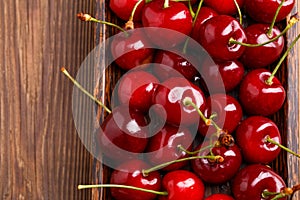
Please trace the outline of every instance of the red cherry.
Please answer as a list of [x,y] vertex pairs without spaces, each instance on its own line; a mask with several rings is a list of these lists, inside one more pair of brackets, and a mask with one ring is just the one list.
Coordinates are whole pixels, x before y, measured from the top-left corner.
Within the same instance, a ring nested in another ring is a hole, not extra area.
[[257,70],[250,71],[244,78],[241,83],[239,93],[239,98],[242,106],[247,113],[253,115],[257,115],[268,116],[273,114],[279,110],[282,106],[284,102],[286,94],[285,90],[279,81],[276,77],[274,77],[271,84],[266,83],[267,79],[272,75],[268,70],[264,69],[255,69]]
[[[147,175],[149,176],[143,176],[142,170],[149,167],[149,165],[139,160],[132,160],[122,164],[115,169],[112,173],[110,179],[110,183],[113,184],[132,186],[145,189],[157,191],[161,190],[161,180],[159,172],[152,172]],[[135,190],[123,188],[110,188],[111,194],[116,200],[150,200],[154,199],[158,196],[152,193]]]
[[201,68],[200,69],[200,73],[202,77],[205,82],[203,83],[207,89],[209,93],[224,92],[225,88],[225,92],[229,92],[236,88],[241,81],[244,75],[244,68],[242,63],[236,60],[235,61],[231,61],[217,62],[214,63],[210,61],[204,62]]
[[234,44],[230,44],[229,39],[233,39],[240,42],[246,42],[247,40],[246,36],[242,27],[238,21],[234,18],[230,16],[224,15],[218,15],[208,20],[200,27],[199,36],[199,42],[208,53],[216,60],[228,61],[229,60],[234,60],[240,57],[245,49],[245,47],[240,45]]
[[[255,20],[259,22],[267,23],[271,23],[272,22],[276,12],[281,2],[282,1],[274,0],[245,0],[245,4],[246,12]],[[286,18],[287,16],[291,11],[294,6],[295,2],[295,0],[285,0],[285,1],[276,19],[276,22],[280,21]]]
[[[227,132],[229,134],[233,132],[239,123],[242,117],[242,109],[238,101],[233,97],[229,95],[225,94],[214,94],[207,98],[207,108],[204,113],[204,115],[208,118],[214,113],[218,116],[212,119],[222,130]],[[212,126],[208,126],[201,120],[199,124],[198,129],[199,133],[204,136],[213,134],[217,132],[216,128]]]
[[[109,6],[114,13],[120,18],[124,20],[128,20],[130,17],[133,9],[139,0],[110,0],[109,2]],[[141,19],[142,10],[145,4],[145,1],[142,1],[138,6],[135,12],[134,19],[134,21],[140,21]]]
[[266,140],[267,135],[271,139],[281,144],[281,138],[280,133],[275,123],[269,119],[261,116],[253,116],[248,118],[241,122],[236,131],[236,143],[240,146],[244,160],[251,163],[256,163],[267,164],[273,161],[278,156],[280,152],[280,148],[278,146],[271,143]]
[[[185,128],[180,128],[180,131],[178,127],[167,125],[161,129],[158,133],[149,140],[148,145],[146,150],[148,159],[152,165],[157,165],[171,161],[183,158],[188,157],[187,153],[178,149],[178,146],[181,145],[184,149],[191,150],[193,141],[193,137],[189,130]],[[187,165],[188,161],[184,162],[180,162],[172,164],[162,169],[168,171],[172,170],[176,170],[181,168],[186,165]]]
[[162,0],[154,0],[145,5],[142,16],[142,23],[144,27],[154,27],[156,28],[146,31],[148,35],[153,43],[159,46],[171,48],[185,41],[186,37],[182,35],[172,34],[166,34],[166,32],[162,30],[162,28],[174,30],[186,35],[190,35],[192,28],[192,17],[187,7],[183,3],[172,1],[169,2],[168,5],[164,5],[165,2]]
[[120,80],[118,87],[118,96],[121,104],[129,104],[130,109],[134,109],[138,110],[142,112],[147,112],[151,106],[152,104],[152,97],[159,81],[158,81],[156,77],[149,73],[145,71],[133,71],[123,75]]
[[[219,1],[213,0],[204,0],[204,4],[210,7],[220,14],[228,15],[232,15],[237,13],[237,7],[234,1],[235,0],[223,0]],[[236,0],[240,8],[244,5],[244,0]]]
[[[257,47],[247,47],[242,56],[241,59],[244,65],[250,68],[258,68],[265,67],[269,65],[279,58],[283,50],[284,46],[284,39],[282,35],[280,38],[275,41],[265,45]],[[250,44],[260,44],[266,42],[275,37],[281,34],[280,30],[276,27],[273,27],[269,37],[268,31],[270,25],[266,24],[253,24],[244,29],[247,37],[247,42]]]
[[185,199],[192,200],[202,200],[204,196],[205,188],[203,183],[196,175],[191,172],[184,170],[177,170],[168,173],[163,177],[162,182],[162,187],[168,192],[168,196],[160,196],[159,199],[162,200],[181,200]]
[[129,30],[125,32],[122,32],[112,37],[111,42],[111,52],[114,59],[118,66],[125,70],[129,70],[134,68],[143,64],[151,63],[152,61],[154,50],[148,47],[153,46],[149,41],[144,32],[142,28],[134,28],[136,29]]
[[234,198],[226,194],[213,194],[211,195],[204,199],[207,200],[234,200]]
[[[229,147],[221,146],[216,146],[211,149],[210,148],[204,149],[197,154],[197,156],[202,156],[209,155],[212,151],[213,155],[218,155],[223,157],[225,159],[221,162],[211,161],[205,158],[192,160],[191,162],[193,171],[205,182],[215,184],[220,184],[225,182],[231,179],[238,171],[242,162],[242,157],[238,146],[234,144],[234,145]],[[205,142],[204,144],[199,145],[196,149],[196,151],[200,149],[209,145],[209,142]]]
[[196,109],[190,106],[184,106],[183,101],[186,98],[190,98],[202,112],[205,108],[206,103],[204,95],[200,88],[196,86],[184,78],[177,77],[171,78],[165,81],[158,86],[155,92],[153,100],[153,104],[158,104],[155,108],[156,113],[161,116],[167,115],[166,118],[167,122],[177,125],[194,125],[199,123],[199,115]]
[[191,81],[193,81],[196,76],[198,75],[198,71],[195,68],[189,61],[177,54],[169,51],[165,51],[161,50],[155,54],[155,57],[154,62],[162,65],[155,65],[153,66],[153,70],[156,75],[159,79],[163,81],[169,79],[167,78],[182,76]]
[[[266,166],[259,164],[255,164],[246,167],[239,171],[235,177],[232,184],[232,191],[236,200],[270,200],[276,195],[271,195],[264,198],[262,195],[264,191],[273,192],[281,192],[282,189],[285,188],[285,184],[282,178],[277,174],[270,168]],[[280,198],[280,200],[284,200],[288,198],[285,197],[284,198]]]

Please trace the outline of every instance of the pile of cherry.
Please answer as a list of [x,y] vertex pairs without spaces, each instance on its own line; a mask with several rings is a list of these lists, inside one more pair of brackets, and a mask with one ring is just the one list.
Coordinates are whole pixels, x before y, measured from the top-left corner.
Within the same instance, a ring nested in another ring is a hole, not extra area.
[[[231,200],[286,199],[300,189],[299,185],[287,187],[282,178],[266,165],[277,158],[282,148],[299,157],[299,155],[281,145],[281,135],[275,123],[268,118],[278,111],[283,105],[286,95],[285,90],[275,74],[290,50],[296,42],[296,39],[284,54],[283,50],[285,45],[284,34],[299,20],[293,15],[284,31],[276,27],[276,22],[286,19],[294,6],[295,0],[278,1],[272,0],[225,0],[221,1],[211,0],[185,2],[164,0],[124,0],[122,4],[117,0],[110,0],[110,8],[120,18],[128,21],[124,28],[110,23],[98,20],[87,14],[78,14],[79,19],[107,24],[118,28],[121,32],[114,37],[110,45],[110,50],[116,64],[126,72],[118,82],[112,111],[102,105],[109,113],[102,124],[97,136],[97,141],[105,158],[117,164],[112,173],[108,184],[94,185],[80,185],[79,189],[95,187],[109,187],[112,197],[118,200],[146,200],[157,199],[182,200],[186,199],[193,200]],[[205,198],[205,186],[223,184],[227,182],[231,183],[231,194],[214,194]],[[272,73],[266,68],[275,62],[279,62]],[[172,30],[182,34],[167,34],[163,29]],[[198,48],[199,43],[210,56]],[[247,23],[243,22],[247,16]],[[64,73],[69,76],[65,69]]]

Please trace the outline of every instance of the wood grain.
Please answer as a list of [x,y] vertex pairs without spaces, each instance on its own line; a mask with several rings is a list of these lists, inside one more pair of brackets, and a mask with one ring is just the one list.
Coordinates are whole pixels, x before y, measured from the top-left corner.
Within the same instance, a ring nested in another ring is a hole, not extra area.
[[71,104],[72,84],[60,72],[60,66],[67,66],[71,74],[75,74],[83,59],[93,47],[92,26],[88,24],[83,25],[76,18],[76,13],[80,11],[92,12],[94,7],[94,1],[71,0],[30,0],[24,1],[13,0],[9,1],[0,1],[0,49],[0,128],[1,132],[0,139],[0,199],[80,199],[91,199],[91,191],[78,191],[76,186],[80,183],[88,183],[92,176],[91,168],[92,159],[81,143],[74,127],[72,116]]

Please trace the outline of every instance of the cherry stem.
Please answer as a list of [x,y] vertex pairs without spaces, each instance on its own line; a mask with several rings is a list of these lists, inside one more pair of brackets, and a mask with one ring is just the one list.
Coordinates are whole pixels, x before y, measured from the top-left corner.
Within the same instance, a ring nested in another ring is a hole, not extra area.
[[243,19],[240,7],[238,3],[237,4],[237,0],[234,0],[235,5],[237,9],[239,16],[239,22],[242,26],[243,20],[242,22]]
[[272,31],[274,26],[276,22],[276,20],[281,9],[285,1],[286,0],[282,0],[280,4],[277,9],[271,24],[268,31],[267,35],[270,37],[272,37]]
[[97,184],[95,185],[78,185],[78,190],[83,189],[100,188],[117,188],[130,189],[139,191],[146,192],[158,195],[167,196],[168,194],[168,192],[164,191],[158,191],[146,189],[133,186],[124,185],[112,184]]
[[125,27],[127,29],[134,29],[134,22],[133,22],[135,11],[136,13],[137,7],[145,0],[140,0],[134,5],[136,6],[134,6],[128,21],[126,22]]
[[293,16],[289,21],[287,26],[285,28],[280,34],[266,42],[257,44],[250,44],[237,41],[235,39],[231,38],[229,40],[229,44],[236,44],[248,47],[256,47],[263,46],[270,43],[275,41],[286,33],[290,28],[296,24],[299,20],[296,16]]
[[164,8],[168,8],[169,6],[169,0],[165,0],[164,3]]
[[191,15],[194,20],[195,17],[195,12],[194,12],[192,7],[191,0],[189,0],[188,3],[188,7]]
[[266,136],[266,141],[277,146],[281,148],[289,153],[290,153],[295,156],[299,158],[300,158],[300,155],[296,153],[290,149],[275,141],[271,139],[269,135]]
[[177,148],[178,148],[182,151],[190,155],[194,155],[203,151],[207,149],[209,149],[213,147],[212,143],[211,145],[209,145],[199,149],[199,150],[191,152],[192,151],[189,151],[182,146],[183,145],[178,145]]
[[76,87],[77,87],[85,94],[93,100],[100,106],[105,109],[108,113],[111,113],[111,110],[108,108],[101,102],[95,97],[92,95],[77,82],[69,73],[63,66],[61,69],[62,73],[64,73],[64,75],[70,79]]
[[193,20],[193,27],[195,25],[197,18],[199,14],[201,8],[204,1],[205,0],[200,0],[199,4],[198,5],[196,13],[194,13],[194,17],[192,14]]
[[289,47],[279,61],[272,73],[270,77],[266,80],[266,84],[271,85],[272,85],[273,81],[272,81],[275,75],[282,64],[287,56],[288,56],[288,54],[297,42],[299,40],[300,36],[300,33],[293,41]]
[[119,26],[115,24],[108,22],[96,19],[90,15],[89,14],[79,13],[78,12],[77,16],[81,21],[92,22],[100,23],[103,24],[111,26],[116,28],[120,30],[121,31],[126,33],[126,30]]
[[161,164],[148,169],[143,169],[142,172],[144,176],[148,176],[148,174],[154,171],[160,170],[161,169],[172,164],[186,161],[198,159],[207,159],[213,162],[217,162],[220,163],[224,161],[224,158],[222,156],[218,155],[214,156],[208,155],[206,156],[193,156],[184,158],[171,161],[167,162]]

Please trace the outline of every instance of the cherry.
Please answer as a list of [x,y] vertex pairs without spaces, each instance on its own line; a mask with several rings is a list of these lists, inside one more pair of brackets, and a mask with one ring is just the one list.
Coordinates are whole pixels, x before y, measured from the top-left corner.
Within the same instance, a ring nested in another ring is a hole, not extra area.
[[[229,95],[225,94],[214,94],[207,98],[207,107],[205,111],[204,112],[204,116],[208,117],[208,119],[211,115],[216,114],[216,118],[213,118],[214,122],[220,127],[222,128],[222,130],[229,134],[233,132],[239,123],[242,117],[242,109],[238,101],[233,97]],[[212,126],[207,126],[207,125],[202,119],[199,124],[198,129],[199,133],[204,136],[213,134],[217,132],[216,128]]]
[[159,199],[162,200],[180,200],[184,199],[193,200],[202,200],[204,197],[205,187],[203,183],[196,175],[191,172],[184,170],[177,170],[168,173],[163,177],[162,182],[162,187],[168,192],[168,196],[160,196]]
[[245,76],[240,85],[239,96],[240,102],[245,111],[249,114],[253,115],[257,115],[268,116],[273,114],[279,110],[282,106],[284,102],[286,94],[285,90],[279,81],[276,77],[273,78],[271,85],[265,82],[270,78],[271,74],[268,70],[264,69],[256,69],[251,71]]
[[283,5],[280,10],[276,19],[276,22],[280,21],[286,18],[287,16],[291,11],[294,6],[295,2],[295,0],[284,0],[280,1],[276,0],[245,0],[245,4],[246,12],[255,20],[259,22],[267,23],[271,23],[272,22],[276,12],[281,2],[284,1]]
[[157,88],[154,95],[153,99],[153,103],[157,104],[154,109],[158,115],[163,116],[166,114],[166,118],[167,122],[177,125],[194,125],[199,123],[199,116],[197,110],[192,107],[183,105],[182,101],[187,97],[191,99],[195,103],[198,108],[203,111],[205,109],[206,103],[204,95],[200,88],[196,86],[184,78],[179,77],[175,77],[167,80],[161,83]]
[[[279,58],[284,46],[284,39],[282,35],[275,41],[271,43],[262,46],[256,47],[247,47],[242,56],[241,60],[243,64],[250,68],[258,68],[265,67],[269,65]],[[253,24],[244,29],[247,37],[248,43],[253,44],[258,44],[266,42],[275,37],[281,34],[280,30],[276,27],[273,27],[271,32],[269,32],[270,25],[266,24]]]
[[195,80],[193,79],[198,75],[198,71],[195,68],[189,61],[177,54],[170,51],[166,51],[160,50],[156,52],[154,62],[159,64],[161,65],[155,65],[153,66],[153,70],[157,77],[162,81],[169,79],[167,78],[182,76],[191,81]]
[[141,70],[137,71],[132,71],[123,75],[120,80],[118,87],[118,94],[119,100],[121,104],[129,104],[130,109],[134,109],[138,110],[142,112],[148,112],[148,111],[152,104],[152,97],[159,81],[158,82],[157,78],[150,73],[145,71],[139,71]]
[[182,3],[173,1],[165,0],[166,1],[160,0],[154,0],[144,6],[142,17],[142,23],[144,27],[155,27],[149,31],[149,28],[146,32],[150,38],[149,39],[155,44],[159,46],[168,48],[173,47],[185,41],[186,37],[182,35],[174,34],[166,34],[166,31],[163,31],[162,28],[177,31],[185,35],[190,35],[192,28],[192,17],[187,7]]
[[[166,162],[183,158],[188,156],[187,153],[178,149],[178,145],[180,145],[184,148],[188,150],[192,150],[193,137],[189,130],[185,128],[181,128],[179,131],[179,128],[171,125],[165,125],[160,131],[149,140],[146,152],[148,152],[147,156],[147,160],[151,161],[151,164],[156,165]],[[188,161],[184,161],[186,162],[181,162],[175,163],[163,168],[163,169],[168,171],[175,170],[179,169],[186,165],[187,165]]]
[[242,63],[236,60],[234,61],[214,62],[206,61],[204,62],[200,69],[200,73],[204,81],[209,81],[209,84],[204,82],[205,87],[209,87],[209,92],[212,93],[224,92],[225,88],[225,92],[229,92],[236,88],[241,81],[244,75],[244,68]]
[[[122,164],[115,169],[112,173],[110,177],[110,184],[124,185],[137,187],[150,190],[159,191],[161,188],[161,178],[159,172],[150,172],[147,176],[143,176],[141,170],[150,166],[142,161],[138,160],[132,160]],[[112,196],[117,200],[148,200],[155,199],[157,195],[152,193],[141,191],[123,188],[114,188],[110,188]]]
[[[239,171],[235,177],[232,183],[232,190],[235,200],[276,200],[273,198],[277,195],[269,193],[280,193],[286,186],[282,178],[277,174],[270,168],[266,166],[259,164],[253,164],[246,167]],[[283,198],[279,198],[282,200],[287,198]]]
[[135,21],[139,21],[141,20],[142,10],[145,4],[145,1],[143,0],[110,0],[109,2],[109,6],[114,13],[120,18],[124,20],[128,20],[130,17],[135,6],[137,5],[137,6],[133,20]]
[[246,36],[242,27],[238,21],[234,18],[230,16],[224,15],[218,15],[208,20],[200,27],[199,36],[199,42],[208,53],[216,60],[226,61],[230,60],[234,60],[240,57],[245,49],[245,47],[237,44],[230,43],[230,40],[234,39],[236,41],[242,42],[246,42],[247,40]]
[[198,152],[197,156],[211,155],[217,155],[222,156],[224,160],[220,162],[204,158],[192,160],[191,162],[193,171],[205,182],[213,184],[220,184],[225,182],[231,179],[238,171],[242,162],[242,158],[241,153],[238,146],[234,144],[232,146],[226,147],[222,145],[218,146],[213,146],[212,148],[208,148],[201,150],[202,148],[209,145],[209,142],[205,142],[204,144],[200,144],[195,150],[200,152]]
[[213,194],[204,199],[207,200],[234,200],[233,197],[230,196],[226,194]]
[[[220,1],[210,0],[204,0],[204,4],[213,9],[220,14],[228,15],[232,15],[237,13],[237,7],[234,1],[235,0],[224,0]],[[242,7],[243,5],[245,0],[236,0],[237,3],[239,7]]]

